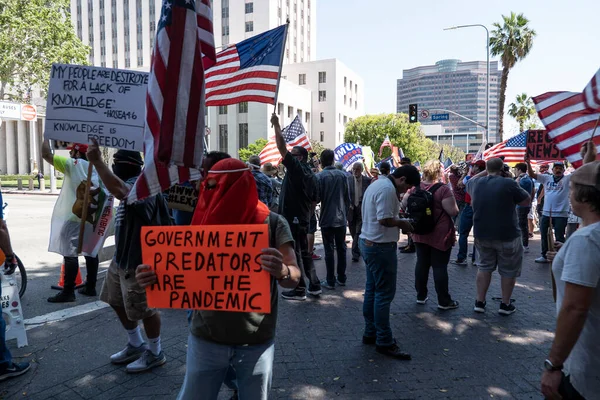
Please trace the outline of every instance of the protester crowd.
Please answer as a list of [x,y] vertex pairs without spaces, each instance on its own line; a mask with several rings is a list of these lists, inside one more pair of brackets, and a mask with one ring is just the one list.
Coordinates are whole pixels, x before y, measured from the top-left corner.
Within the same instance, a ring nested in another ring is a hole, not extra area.
[[[415,277],[415,302],[421,305],[429,301],[428,278],[432,269],[438,309],[446,311],[460,307],[450,292],[448,270],[453,247],[458,243],[458,254],[453,264],[468,266],[468,237],[473,229],[474,245],[470,259],[478,270],[473,292],[473,312],[484,313],[487,309],[486,295],[496,268],[501,278],[502,299],[497,312],[508,317],[517,310],[511,297],[538,220],[542,252],[536,263],[552,263],[558,316],[555,340],[543,367],[542,392],[548,398],[592,398],[600,392],[599,366],[600,292],[596,290],[600,277],[596,255],[600,253],[600,167],[593,144],[582,147],[585,166],[566,176],[563,163],[552,164],[551,174],[542,164],[536,171],[528,160],[516,165],[512,173],[499,157],[451,167],[447,176],[439,160],[426,161],[421,171],[404,157],[392,166],[385,161],[379,168],[367,169],[363,162],[356,162],[347,173],[335,160],[333,150],[325,149],[316,161],[303,146],[288,149],[276,114],[271,119],[282,165],[262,164],[259,156],[253,156],[245,163],[220,152],[209,152],[204,159],[201,181],[186,184],[200,188],[195,211],[187,213],[169,210],[164,196],[160,194],[131,204],[125,199],[144,165],[140,153],[120,149],[113,157],[112,169],[106,165],[97,143],[73,145],[69,158],[53,155],[47,142],[42,147],[43,158],[65,174],[65,184],[54,211],[57,216],[70,215],[60,225],[59,239],[51,242],[48,250],[64,256],[64,288],[47,301],[58,303],[75,301],[75,281],[78,271],[78,219],[74,210],[79,186],[90,164],[94,167],[91,186],[104,188],[120,202],[115,215],[116,250],[100,292],[100,299],[112,307],[125,332],[126,347],[109,357],[112,363],[125,365],[128,373],[146,372],[167,362],[167,356],[161,349],[161,313],[148,307],[145,288],[157,282],[156,273],[141,261],[141,228],[145,226],[267,224],[269,233],[269,246],[261,251],[260,264],[270,275],[271,313],[190,310],[186,376],[178,399],[216,398],[223,383],[235,390],[234,398],[267,399],[273,374],[274,348],[279,296],[288,301],[300,301],[346,285],[353,277],[348,274],[346,232],[351,233],[351,262],[363,259],[366,278],[363,307],[365,327],[362,342],[381,354],[401,360],[412,359],[393,334],[390,324],[390,306],[396,294],[398,252],[416,252]],[[29,368],[29,363],[13,363],[3,337],[0,350],[0,380],[24,374]],[[79,294],[97,296],[98,257],[86,255],[87,279]],[[327,276],[320,280],[315,269],[314,236],[318,226],[321,230]],[[5,268],[9,274],[16,268],[8,232],[0,214],[0,246],[6,255]],[[410,235],[408,245],[399,248],[400,234]],[[142,336],[140,321],[147,337]]]

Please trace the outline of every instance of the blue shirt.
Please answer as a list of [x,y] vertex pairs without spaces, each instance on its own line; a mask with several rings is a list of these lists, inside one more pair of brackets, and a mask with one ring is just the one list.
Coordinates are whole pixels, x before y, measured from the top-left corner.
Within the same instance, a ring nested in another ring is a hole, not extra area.
[[[533,180],[526,174],[520,178],[519,183],[520,187],[527,192],[527,193],[531,195],[534,185]],[[532,206],[523,206],[517,205],[517,208],[529,208]]]
[[270,178],[260,171],[255,169],[251,171],[255,179],[258,193],[259,200],[265,204],[269,207],[272,205],[273,199],[273,187]]

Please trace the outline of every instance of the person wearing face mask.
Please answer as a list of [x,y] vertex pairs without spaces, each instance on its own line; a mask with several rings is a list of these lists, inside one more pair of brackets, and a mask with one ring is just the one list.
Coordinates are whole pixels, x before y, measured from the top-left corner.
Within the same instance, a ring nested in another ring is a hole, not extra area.
[[[141,227],[147,226],[172,225],[165,197],[161,194],[155,195],[131,204],[127,203],[127,196],[141,172],[143,163],[140,152],[120,150],[113,155],[112,172],[103,161],[97,142],[94,140],[87,150],[88,161],[93,164],[100,178],[107,188],[120,202],[116,216],[115,241],[115,255],[109,267],[99,298],[112,307],[127,333],[128,342],[125,348],[109,357],[112,364],[126,364],[126,372],[133,373],[146,371],[166,363],[166,357],[161,348],[161,320],[158,311],[148,308],[145,291],[137,282],[135,276],[136,267],[142,263],[141,244]],[[143,323],[148,340],[148,344],[143,340],[139,326],[139,320]]]

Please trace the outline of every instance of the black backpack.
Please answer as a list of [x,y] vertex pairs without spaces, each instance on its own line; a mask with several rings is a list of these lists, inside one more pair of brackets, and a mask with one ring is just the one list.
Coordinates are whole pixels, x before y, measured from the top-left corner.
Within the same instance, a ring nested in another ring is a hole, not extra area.
[[410,217],[413,221],[412,223],[414,230],[413,232],[417,234],[427,234],[433,231],[438,221],[434,219],[433,208],[434,203],[433,196],[438,189],[444,185],[441,183],[438,183],[429,188],[429,190],[424,190],[419,187],[416,191],[409,196],[407,203],[407,211]]

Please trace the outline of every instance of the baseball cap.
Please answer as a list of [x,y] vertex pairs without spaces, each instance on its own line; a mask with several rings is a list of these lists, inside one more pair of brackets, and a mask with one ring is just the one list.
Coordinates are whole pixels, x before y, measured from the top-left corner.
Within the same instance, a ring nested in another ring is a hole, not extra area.
[[118,150],[113,157],[114,162],[123,162],[141,166],[144,164],[140,152],[133,151],[127,150]]
[[584,165],[575,171],[571,176],[571,182],[579,185],[593,187],[600,191],[600,161],[593,161],[595,162],[588,163]]
[[554,162],[553,165],[553,167],[555,167],[559,166],[564,168],[565,166],[563,162]]
[[70,146],[67,147],[67,150],[71,150],[73,149],[82,153],[86,153],[88,149],[88,145],[79,143],[75,143]]
[[411,164],[411,159],[407,157],[402,157],[400,161],[401,166],[402,165],[407,164]]
[[486,168],[486,164],[485,161],[481,160],[478,160],[474,162],[473,165],[476,165],[480,170],[484,170]]

